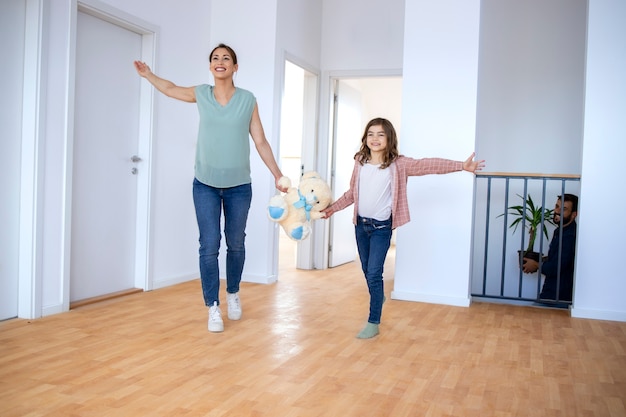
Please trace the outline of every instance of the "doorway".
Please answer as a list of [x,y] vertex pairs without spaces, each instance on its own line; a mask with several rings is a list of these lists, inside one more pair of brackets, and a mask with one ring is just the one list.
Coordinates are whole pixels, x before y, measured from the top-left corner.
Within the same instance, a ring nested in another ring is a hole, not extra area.
[[[400,138],[401,126],[401,106],[402,76],[359,76],[357,77],[344,77],[331,79],[331,97],[333,97],[333,105],[331,109],[331,143],[329,147],[332,175],[331,187],[333,191],[333,199],[335,200],[348,190],[353,168],[353,157],[359,149],[364,127],[371,118],[382,117],[387,119],[393,124]],[[352,220],[354,208],[350,207],[333,215],[329,220],[329,242],[328,267],[335,267],[357,259],[357,252]],[[394,253],[395,234],[389,256]]]
[[76,26],[76,60],[75,75],[73,157],[71,168],[71,242],[68,285],[70,303],[135,289],[150,289],[148,274],[149,196],[151,147],[150,143],[152,95],[132,68],[132,61],[140,59],[152,65],[153,57],[154,30],[140,25],[134,26],[132,16],[113,10],[102,11],[79,2]]
[[[313,170],[315,166],[317,122],[317,100],[318,78],[316,74],[295,63],[291,59],[286,59],[284,71],[284,86],[281,109],[279,161],[283,175],[291,178],[292,186],[297,187],[302,173]],[[292,241],[279,226],[279,269],[293,267],[303,269],[313,269],[312,252],[314,236],[300,242]]]

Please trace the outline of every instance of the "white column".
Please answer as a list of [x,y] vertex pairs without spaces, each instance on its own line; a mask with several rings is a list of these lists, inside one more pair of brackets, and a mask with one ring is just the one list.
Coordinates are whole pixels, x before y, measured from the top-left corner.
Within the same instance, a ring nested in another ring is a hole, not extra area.
[[[400,153],[413,157],[441,157],[457,160],[465,160],[474,151],[478,60],[480,0],[445,0],[441,1],[418,0],[406,2],[404,46],[402,130],[400,134]],[[412,221],[398,229],[394,288],[391,297],[397,299],[465,306],[470,304],[469,291],[470,250],[473,200],[473,176],[465,172],[436,176],[425,176],[409,179],[409,203]]]
[[621,0],[589,0],[587,39],[587,57],[583,157],[579,209],[575,282],[572,316],[608,320],[626,321],[626,284],[623,259],[625,249],[626,223],[620,214],[626,202],[623,183],[626,149],[626,123],[623,118],[626,113],[626,55],[624,45],[626,37],[626,3]]

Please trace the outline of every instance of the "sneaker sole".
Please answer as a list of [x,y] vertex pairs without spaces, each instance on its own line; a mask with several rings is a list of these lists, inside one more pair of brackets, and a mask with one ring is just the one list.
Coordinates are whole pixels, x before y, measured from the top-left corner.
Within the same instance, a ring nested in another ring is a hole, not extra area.
[[237,314],[230,314],[229,312],[228,317],[228,319],[231,320],[236,321],[241,319],[241,313]]
[[219,332],[223,332],[224,330],[223,324],[222,326],[209,326],[208,329],[209,332],[214,332],[218,333]]

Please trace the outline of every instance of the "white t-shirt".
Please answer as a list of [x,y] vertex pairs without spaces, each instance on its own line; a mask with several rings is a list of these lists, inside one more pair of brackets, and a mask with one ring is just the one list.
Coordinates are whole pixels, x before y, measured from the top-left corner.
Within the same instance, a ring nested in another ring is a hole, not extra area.
[[392,196],[391,193],[391,172],[388,168],[384,169],[380,169],[380,165],[374,165],[367,163],[361,166],[359,182],[359,191],[358,216],[372,218],[378,220],[387,220],[391,215]]

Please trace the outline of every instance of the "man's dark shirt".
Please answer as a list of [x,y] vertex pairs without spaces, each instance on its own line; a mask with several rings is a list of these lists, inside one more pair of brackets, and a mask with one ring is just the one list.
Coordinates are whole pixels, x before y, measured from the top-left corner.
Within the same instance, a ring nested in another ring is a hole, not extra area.
[[[559,296],[559,301],[572,301],[572,295],[574,267],[576,236],[576,222],[574,221],[563,228],[562,242],[561,261],[560,279],[558,280]],[[540,295],[540,299],[556,299],[557,288],[559,249],[559,227],[554,232],[553,237],[550,243],[547,259],[541,264],[541,272],[545,277],[544,284]]]

